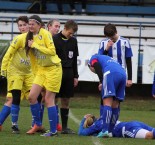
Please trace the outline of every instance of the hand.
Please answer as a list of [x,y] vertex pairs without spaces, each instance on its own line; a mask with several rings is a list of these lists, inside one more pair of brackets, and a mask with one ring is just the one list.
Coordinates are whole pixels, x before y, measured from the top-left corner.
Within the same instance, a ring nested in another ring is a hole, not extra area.
[[31,47],[33,43],[33,40],[28,40],[28,46]]
[[114,43],[112,40],[109,40],[107,44],[106,51],[110,50],[109,49]]
[[1,70],[1,77],[7,77],[7,71],[5,70]]
[[154,93],[153,98],[155,98],[155,94]]
[[127,87],[131,87],[132,85],[132,80],[127,80],[126,85]]
[[74,86],[75,88],[78,84],[78,79],[76,78],[74,78]]
[[87,118],[93,115],[91,114],[87,114],[83,117],[86,118]]
[[99,83],[98,88],[100,92],[102,89],[102,83]]

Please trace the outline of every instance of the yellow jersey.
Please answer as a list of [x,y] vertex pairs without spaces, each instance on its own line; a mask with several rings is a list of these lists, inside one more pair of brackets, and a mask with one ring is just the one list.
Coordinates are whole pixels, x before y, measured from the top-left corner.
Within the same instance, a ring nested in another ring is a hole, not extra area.
[[4,56],[2,61],[1,72],[3,71],[7,71],[7,74],[16,75],[24,75],[30,73],[31,73],[31,69],[30,60],[29,56],[26,55],[26,52],[24,48],[25,48],[25,38],[22,42],[21,40],[21,36],[26,36],[26,34],[23,34],[16,36],[13,40],[8,49],[5,55]]
[[57,55],[56,52],[54,44],[51,33],[46,30],[42,28],[41,28],[38,34],[33,36],[33,41],[34,41],[31,47],[32,48],[31,50],[33,54],[37,60],[37,64],[42,67],[46,67],[55,65],[60,64],[61,61]]

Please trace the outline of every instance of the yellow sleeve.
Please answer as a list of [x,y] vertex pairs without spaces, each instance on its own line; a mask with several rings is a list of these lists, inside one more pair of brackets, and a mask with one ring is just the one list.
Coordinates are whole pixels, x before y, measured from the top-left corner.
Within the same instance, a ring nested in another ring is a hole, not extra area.
[[45,54],[52,55],[52,56],[56,55],[55,47],[53,41],[51,34],[47,31],[43,36],[44,38],[43,37],[45,45],[46,46],[40,46],[35,42],[34,41],[31,47],[32,48],[33,48],[37,49]]
[[6,70],[7,72],[7,70],[9,63],[17,50],[20,44],[20,42],[18,38],[19,37],[15,37],[8,49],[2,60],[1,71],[1,75],[3,75],[4,77]]

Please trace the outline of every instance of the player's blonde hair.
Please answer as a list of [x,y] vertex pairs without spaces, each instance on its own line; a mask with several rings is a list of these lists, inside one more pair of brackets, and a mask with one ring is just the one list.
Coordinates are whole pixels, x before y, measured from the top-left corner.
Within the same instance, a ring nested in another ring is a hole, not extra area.
[[95,116],[93,115],[89,115],[91,116],[87,117],[84,123],[83,127],[86,128],[90,127],[94,122],[95,120]]

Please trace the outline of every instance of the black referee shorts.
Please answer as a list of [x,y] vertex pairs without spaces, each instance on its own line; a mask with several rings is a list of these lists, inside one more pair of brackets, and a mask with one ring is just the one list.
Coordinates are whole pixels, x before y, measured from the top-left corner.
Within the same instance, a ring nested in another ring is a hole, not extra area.
[[61,85],[59,93],[55,96],[57,97],[64,98],[69,98],[74,96],[74,76],[73,69],[71,68],[63,68],[62,82]]

